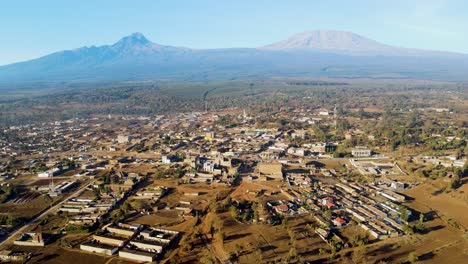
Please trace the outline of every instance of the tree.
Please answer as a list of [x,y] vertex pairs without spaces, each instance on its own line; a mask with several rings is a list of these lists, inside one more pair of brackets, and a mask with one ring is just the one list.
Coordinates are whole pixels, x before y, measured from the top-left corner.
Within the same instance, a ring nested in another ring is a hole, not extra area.
[[135,201],[135,202],[131,204],[131,207],[138,211],[145,210],[143,209],[148,209],[149,207],[149,206],[146,202],[139,200]]
[[[465,163],[465,164],[462,170],[462,177],[467,177],[468,175],[468,163]],[[467,147],[467,151],[464,153],[468,153],[468,144]]]
[[417,254],[416,256],[415,252],[410,252],[408,255],[408,259],[407,257],[408,262],[413,263],[417,261],[418,259]]
[[460,185],[460,179],[459,175],[455,174],[452,177],[452,179],[449,185],[449,189],[457,189]]
[[128,212],[132,207],[128,201],[126,201],[122,204],[121,209],[124,213],[125,214],[129,213]]
[[415,224],[413,228],[413,230],[419,233],[423,233],[425,231],[426,227],[424,223],[422,222],[418,222],[420,223]]
[[238,208],[237,210],[236,206],[232,206],[231,208],[230,206],[230,211],[231,215],[234,219],[238,219],[239,215]]
[[334,259],[336,256],[337,252],[341,250],[341,244],[336,242],[337,241],[332,240],[330,241],[331,251],[331,259]]
[[399,208],[400,218],[402,221],[407,222],[408,222],[410,212],[409,211],[405,206],[401,205]]
[[362,235],[360,234],[355,234],[351,239],[351,241],[350,241],[353,246],[362,246],[368,244],[369,240],[367,234]]
[[318,181],[314,181],[313,186],[315,191],[316,190],[320,188],[320,185]]
[[405,224],[404,226],[403,224],[403,229],[406,233],[410,234],[414,234],[414,227],[410,225]]
[[326,209],[323,213],[324,217],[328,220],[330,220],[332,216],[332,211],[330,209]]
[[289,257],[291,257],[291,258],[296,256],[297,254],[297,252],[295,248],[296,247],[292,247],[289,252]]

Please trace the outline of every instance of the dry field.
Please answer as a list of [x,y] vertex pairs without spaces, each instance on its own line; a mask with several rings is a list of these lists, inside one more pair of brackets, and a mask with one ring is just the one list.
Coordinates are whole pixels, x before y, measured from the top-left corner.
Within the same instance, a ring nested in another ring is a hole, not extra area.
[[49,206],[56,198],[52,198],[42,195],[40,195],[31,200],[26,203],[12,204],[14,203],[8,202],[0,205],[0,214],[11,214],[17,217],[24,218],[30,218],[37,214],[41,211]]
[[[468,223],[468,206],[466,194],[468,190],[468,186],[466,184],[457,190],[450,193],[444,192],[434,195],[447,184],[442,181],[428,182],[424,183],[419,186],[405,192],[405,194],[415,200],[408,202],[406,205],[415,210],[426,214],[429,219],[425,222],[426,230],[423,234],[417,234],[409,236],[399,237],[377,242],[367,246],[365,259],[371,263],[375,263],[379,261],[384,261],[388,263],[400,263],[408,261],[408,256],[412,251],[418,258],[420,263],[467,263],[468,259],[468,234],[465,228]],[[344,262],[352,263],[352,254],[348,253],[345,257],[339,258],[337,263]]]
[[[232,200],[241,201],[243,200],[248,201],[257,201],[260,199],[256,195],[256,191],[264,190],[270,192],[280,192],[280,183],[276,182],[250,182],[244,179],[241,184],[232,192],[230,196]],[[268,197],[262,196],[262,201],[272,200],[276,200],[287,199],[287,197],[281,193]]]
[[[270,261],[275,260],[279,257],[287,257],[291,248],[295,246],[296,252],[305,259],[315,259],[320,248],[327,249],[330,247],[324,242],[314,233],[309,231],[305,224],[312,222],[306,217],[300,217],[289,219],[287,226],[278,225],[274,226],[265,224],[242,224],[236,221],[227,213],[219,216],[224,222],[223,228],[226,234],[226,239],[223,245],[224,251],[228,253],[232,253],[236,251],[236,245],[242,246],[239,259],[239,263],[254,263],[260,260],[265,261]],[[292,242],[290,234],[294,234],[294,239]]]
[[106,257],[95,254],[89,254],[82,252],[77,249],[64,249],[59,246],[58,242],[54,242],[53,244],[50,244],[45,247],[35,247],[15,246],[11,246],[8,250],[18,250],[32,253],[33,257],[27,263],[44,263],[51,264],[74,263],[85,263],[83,264],[105,263],[107,259]]

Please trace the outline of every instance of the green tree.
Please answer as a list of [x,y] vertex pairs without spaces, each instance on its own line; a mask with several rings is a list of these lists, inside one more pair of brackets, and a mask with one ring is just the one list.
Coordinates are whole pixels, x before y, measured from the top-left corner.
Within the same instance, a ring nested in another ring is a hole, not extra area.
[[409,253],[407,258],[408,262],[413,263],[415,263],[418,259],[417,254],[416,256],[415,252],[411,252]]
[[402,204],[399,208],[400,218],[402,221],[407,222],[408,222],[409,217],[410,213],[410,211],[404,206]]
[[449,189],[457,189],[460,185],[460,179],[459,175],[455,174],[452,177],[451,181],[449,185]]
[[297,252],[295,248],[296,247],[292,247],[289,251],[289,257],[293,258],[293,257],[297,256]]

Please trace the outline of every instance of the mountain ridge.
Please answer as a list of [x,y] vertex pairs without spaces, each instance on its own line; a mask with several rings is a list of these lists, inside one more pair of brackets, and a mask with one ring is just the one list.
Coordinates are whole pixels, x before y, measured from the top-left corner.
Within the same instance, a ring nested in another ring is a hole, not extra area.
[[468,69],[468,55],[454,53],[401,48],[383,44],[351,32],[339,31],[307,31],[292,36],[288,39],[257,48],[199,49],[163,45],[152,42],[140,33],[133,33],[110,45],[83,47],[77,49],[60,51],[33,60],[0,66],[0,83],[6,84],[20,82],[51,81],[104,80],[134,80],[162,78],[167,79],[216,79],[243,78],[247,76],[256,76],[260,78],[271,76],[353,77],[378,77],[387,76],[399,78],[431,78],[443,80],[468,80],[463,71]]
[[286,39],[270,44],[264,46],[259,48],[273,50],[318,50],[359,55],[376,55],[399,56],[434,56],[441,55],[464,56],[468,56],[468,54],[448,51],[430,50],[414,48],[410,48],[388,45],[355,33],[347,31],[329,30],[312,30],[310,31],[306,31],[293,35]]

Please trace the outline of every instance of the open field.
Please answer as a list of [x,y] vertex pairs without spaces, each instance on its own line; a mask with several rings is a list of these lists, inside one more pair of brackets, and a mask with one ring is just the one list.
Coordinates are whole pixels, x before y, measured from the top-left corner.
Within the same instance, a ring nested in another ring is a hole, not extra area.
[[38,195],[40,196],[35,196],[35,198],[27,202],[21,203],[14,203],[10,202],[2,204],[0,204],[0,214],[11,214],[17,217],[22,218],[30,218],[51,205],[57,198],[52,198],[42,195]]

